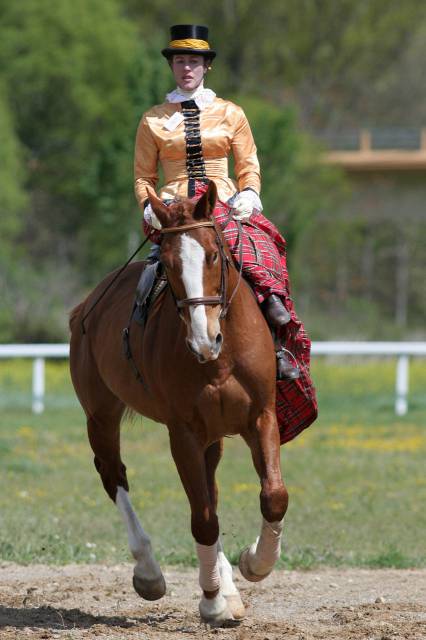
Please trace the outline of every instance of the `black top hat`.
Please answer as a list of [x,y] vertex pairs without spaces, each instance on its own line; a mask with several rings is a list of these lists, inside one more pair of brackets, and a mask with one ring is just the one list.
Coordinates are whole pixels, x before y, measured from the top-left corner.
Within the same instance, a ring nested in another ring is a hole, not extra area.
[[200,25],[175,25],[170,28],[171,40],[166,48],[161,51],[162,55],[168,58],[174,54],[183,53],[194,53],[198,55],[202,55],[214,60],[217,52],[210,48],[208,40],[208,27]]

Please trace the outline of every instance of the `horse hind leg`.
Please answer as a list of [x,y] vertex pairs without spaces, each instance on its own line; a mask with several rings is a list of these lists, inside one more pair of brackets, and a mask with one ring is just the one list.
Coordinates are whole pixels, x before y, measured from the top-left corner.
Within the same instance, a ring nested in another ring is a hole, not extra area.
[[120,422],[122,409],[114,412],[111,406],[108,415],[99,413],[89,417],[87,421],[89,440],[95,455],[94,462],[103,483],[105,490],[116,505],[126,526],[130,551],[136,561],[133,579],[133,585],[137,593],[146,600],[157,600],[165,594],[166,586],[161,570],[153,555],[150,538],[143,528],[133,508],[131,503],[125,465],[121,462],[120,449]]
[[150,540],[140,523],[131,505],[126,470],[120,456],[120,425],[125,406],[105,385],[89,352],[82,352],[75,349],[72,352],[71,366],[73,381],[78,396],[87,416],[87,427],[90,444],[94,453],[94,463],[107,493],[118,509],[126,526],[130,550],[136,561],[134,571],[133,584],[136,591],[140,596],[148,600],[157,600],[165,594],[166,586],[161,570],[153,555]]
[[234,620],[242,620],[245,616],[245,607],[243,603],[239,592],[234,582],[232,565],[230,563],[225,554],[221,540],[219,539],[217,548],[218,552],[218,560],[221,583],[221,591],[226,600],[229,609],[233,616]]
[[116,504],[127,527],[129,546],[132,554],[136,561],[136,565],[134,569],[133,584],[135,591],[143,598],[147,600],[157,600],[164,596],[166,591],[166,584],[160,567],[153,554],[150,539],[140,523],[133,509],[128,493],[123,487],[119,486],[117,490]]

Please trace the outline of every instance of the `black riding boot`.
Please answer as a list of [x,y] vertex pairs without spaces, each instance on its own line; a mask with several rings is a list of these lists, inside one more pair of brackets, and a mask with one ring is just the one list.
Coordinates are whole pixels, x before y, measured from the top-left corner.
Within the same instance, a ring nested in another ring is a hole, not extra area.
[[286,351],[279,342],[276,337],[275,330],[285,325],[290,321],[291,317],[288,311],[287,311],[278,295],[272,294],[263,302],[262,306],[266,320],[271,328],[274,339],[277,361],[277,380],[288,379],[297,379],[300,375],[300,371],[298,366],[293,364],[289,358]]

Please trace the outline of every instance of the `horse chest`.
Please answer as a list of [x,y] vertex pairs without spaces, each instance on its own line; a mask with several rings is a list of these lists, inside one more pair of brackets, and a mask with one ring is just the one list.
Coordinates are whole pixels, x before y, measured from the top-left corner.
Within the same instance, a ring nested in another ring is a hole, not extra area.
[[250,399],[247,393],[235,379],[231,377],[223,384],[219,385],[206,385],[201,394],[197,403],[196,412],[209,434],[213,434],[213,440],[219,436],[235,434],[241,432],[241,426],[247,422],[250,410]]

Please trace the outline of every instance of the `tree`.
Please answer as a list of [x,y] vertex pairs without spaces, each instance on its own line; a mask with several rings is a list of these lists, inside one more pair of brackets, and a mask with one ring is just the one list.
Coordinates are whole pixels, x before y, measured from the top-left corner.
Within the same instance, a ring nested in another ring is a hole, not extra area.
[[291,250],[295,249],[301,236],[321,212],[336,209],[346,192],[345,183],[342,173],[337,169],[326,165],[321,161],[322,149],[307,135],[300,131],[296,112],[293,107],[280,108],[270,102],[256,98],[239,96],[234,99],[243,106],[253,131],[261,166],[262,184],[262,200],[266,214],[281,228]]
[[[94,279],[122,262],[127,256],[130,229],[138,228],[139,216],[133,194],[133,140],[141,112],[157,97],[165,73],[156,73],[148,60],[150,50],[139,42],[135,28],[121,12],[120,4],[115,0],[60,0],[53,4],[45,0],[23,0],[19,3],[2,3],[0,30],[0,79],[4,88],[0,108],[5,115],[1,119],[8,146],[2,147],[8,158],[8,165],[2,169],[3,197],[15,203],[10,219],[14,226],[15,237],[24,253],[27,272],[39,274],[40,285],[48,281],[52,272],[67,283],[53,295],[52,304],[61,307],[62,318],[59,326],[53,322],[47,329],[54,335],[66,328],[66,316],[63,311],[82,288],[79,282],[92,283]],[[20,300],[32,301],[35,309],[34,284],[23,278],[8,288],[20,291]],[[45,335],[46,327],[31,329],[32,338]],[[43,290],[44,313],[52,286]],[[37,315],[34,311],[26,321],[28,327]],[[25,301],[22,321],[24,325],[27,305]],[[1,224],[6,225],[6,215]]]
[[[155,36],[164,44],[168,41],[168,25],[185,22],[206,24],[210,26],[211,42],[218,51],[211,78],[212,85],[224,94],[235,92],[271,98],[280,105],[293,101],[299,106],[304,123],[312,128],[358,125],[360,118],[373,117],[377,106],[382,114],[386,107],[384,84],[393,84],[398,63],[414,42],[418,42],[426,24],[426,5],[415,0],[363,0],[356,2],[352,0],[273,0],[263,3],[252,0],[200,0],[195,4],[189,0],[173,3],[168,0],[123,0],[144,38],[148,40]],[[411,86],[414,93],[402,95],[395,90],[393,97],[404,102],[406,116],[414,107],[413,96],[422,97],[422,82]]]

